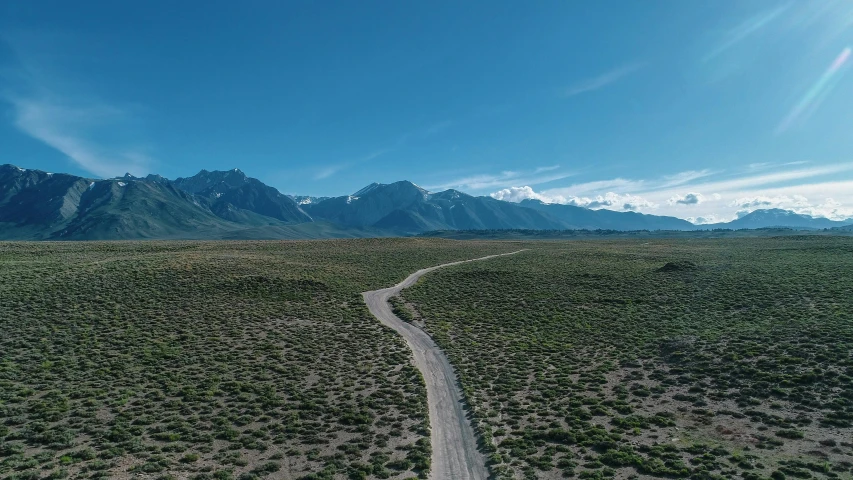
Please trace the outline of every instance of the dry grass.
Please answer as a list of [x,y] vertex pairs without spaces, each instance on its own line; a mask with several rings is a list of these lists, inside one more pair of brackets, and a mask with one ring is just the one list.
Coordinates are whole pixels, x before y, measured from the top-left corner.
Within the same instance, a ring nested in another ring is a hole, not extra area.
[[526,253],[439,271],[402,293],[407,302],[416,304],[428,330],[446,351],[457,370],[498,476],[508,478],[770,478],[851,478],[853,463],[853,294],[853,239],[840,237],[797,237],[761,239],[558,242],[531,243]]
[[369,315],[359,292],[395,283],[421,267],[509,249],[502,245],[429,240],[388,239],[302,242],[126,242],[104,243],[0,243],[0,478],[258,478],[404,478],[426,473],[430,456],[424,385],[404,343]]

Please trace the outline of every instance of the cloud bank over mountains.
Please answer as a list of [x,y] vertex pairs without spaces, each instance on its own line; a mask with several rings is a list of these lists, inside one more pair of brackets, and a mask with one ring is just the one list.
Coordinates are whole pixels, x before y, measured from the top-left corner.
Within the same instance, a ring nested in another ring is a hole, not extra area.
[[575,196],[549,195],[536,192],[529,186],[506,188],[490,194],[491,197],[500,200],[514,202],[520,202],[526,199],[532,199],[539,200],[545,203],[553,203],[570,205],[593,209],[607,208],[615,210],[628,211],[634,211],[646,208],[653,209],[659,206],[639,196],[609,192],[591,197],[583,196]]
[[652,179],[632,179],[616,178],[608,180],[598,180],[561,187],[537,189],[530,185],[510,186],[489,193],[493,198],[514,202],[533,199],[548,203],[571,205],[595,209],[607,209],[617,211],[633,211],[680,217],[697,224],[706,224],[730,221],[759,209],[779,208],[802,214],[836,220],[853,219],[853,180],[837,180],[853,169],[852,163],[805,167],[803,162],[781,165],[755,164],[738,172],[687,171]]

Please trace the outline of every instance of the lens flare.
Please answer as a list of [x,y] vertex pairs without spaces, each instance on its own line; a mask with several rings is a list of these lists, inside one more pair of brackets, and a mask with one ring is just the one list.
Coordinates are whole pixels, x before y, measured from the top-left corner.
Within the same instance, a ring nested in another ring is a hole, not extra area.
[[777,129],[777,133],[783,132],[801,118],[806,118],[816,111],[818,107],[834,88],[843,75],[845,67],[851,54],[851,47],[846,47],[836,58],[829,67],[783,120]]

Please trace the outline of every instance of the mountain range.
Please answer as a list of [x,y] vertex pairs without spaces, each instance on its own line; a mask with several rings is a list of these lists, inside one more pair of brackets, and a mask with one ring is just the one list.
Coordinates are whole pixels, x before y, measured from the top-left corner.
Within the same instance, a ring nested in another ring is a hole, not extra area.
[[202,171],[191,177],[170,180],[158,175],[135,177],[129,174],[114,179],[92,179],[66,174],[56,174],[0,164],[0,240],[98,240],[121,239],[223,239],[360,237],[410,235],[436,230],[490,230],[513,229],[542,230],[580,229],[641,230],[692,230],[714,228],[760,228],[777,226],[810,229],[842,227],[853,222],[836,222],[776,209],[758,210],[728,223],[697,226],[680,218],[604,210],[594,210],[568,205],[547,204],[534,200],[511,203],[484,196],[472,196],[453,189],[432,193],[408,181],[385,184],[374,183],[350,195],[335,197],[289,196],[236,169],[227,171]]

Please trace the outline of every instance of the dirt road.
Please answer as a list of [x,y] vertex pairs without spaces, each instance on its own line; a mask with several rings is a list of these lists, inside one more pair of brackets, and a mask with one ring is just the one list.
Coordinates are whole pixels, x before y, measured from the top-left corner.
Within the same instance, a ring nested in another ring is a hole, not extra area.
[[439,268],[518,253],[524,250],[445,264],[419,270],[408,277],[402,282],[392,287],[362,293],[370,312],[385,325],[393,329],[405,338],[414,355],[415,365],[422,373],[426,383],[431,431],[432,459],[430,478],[437,480],[487,480],[488,474],[484,457],[478,450],[476,436],[462,404],[462,393],[458,386],[455,372],[444,354],[428,334],[416,326],[404,322],[394,315],[388,302],[389,298],[399,293],[402,289],[412,285],[423,275]]

